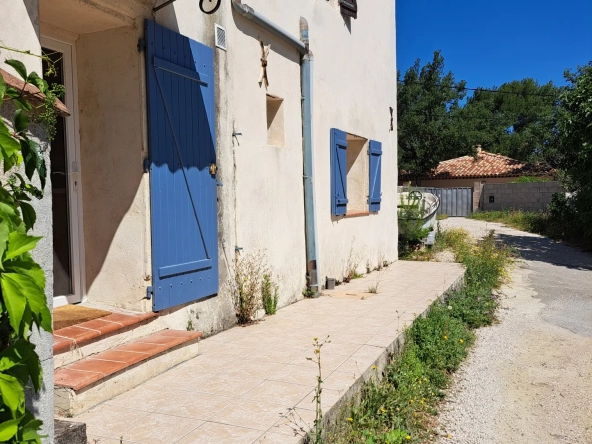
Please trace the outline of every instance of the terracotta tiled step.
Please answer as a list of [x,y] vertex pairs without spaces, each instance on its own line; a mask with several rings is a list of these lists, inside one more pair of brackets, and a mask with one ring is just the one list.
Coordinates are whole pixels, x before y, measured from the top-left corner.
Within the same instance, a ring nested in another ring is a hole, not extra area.
[[139,339],[83,359],[56,370],[54,376],[55,407],[57,416],[77,414],[93,406],[128,390],[184,361],[197,355],[197,342],[203,333],[191,331],[163,330]]
[[146,360],[178,345],[195,340],[202,336],[201,332],[169,330],[163,330],[133,342],[106,351],[81,360],[57,370],[54,376],[54,382],[56,386],[66,387],[76,390],[80,390],[106,377],[116,373],[136,363]]
[[53,335],[54,339],[53,350],[54,354],[73,349],[94,340],[104,335],[111,334],[127,327],[132,327],[154,318],[158,317],[158,313],[112,313],[110,315],[54,331]]

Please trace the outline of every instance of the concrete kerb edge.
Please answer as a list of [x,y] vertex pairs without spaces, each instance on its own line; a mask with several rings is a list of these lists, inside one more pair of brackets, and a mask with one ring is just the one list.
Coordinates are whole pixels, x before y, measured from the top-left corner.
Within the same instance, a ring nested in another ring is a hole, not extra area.
[[[407,329],[413,325],[413,323],[404,329],[390,345],[384,349],[383,353],[360,375],[354,383],[328,411],[323,414],[323,429],[324,433],[333,429],[336,424],[342,410],[353,399],[360,396],[364,385],[369,382],[373,375],[377,375],[380,380],[384,377],[384,372],[390,360],[390,356],[399,356],[405,343],[405,336]],[[457,290],[464,284],[465,271],[436,299],[442,300],[449,292]],[[428,308],[414,318],[427,316],[433,302]],[[303,436],[297,444],[305,444],[309,442],[308,436]],[[375,365],[376,369],[372,369]]]

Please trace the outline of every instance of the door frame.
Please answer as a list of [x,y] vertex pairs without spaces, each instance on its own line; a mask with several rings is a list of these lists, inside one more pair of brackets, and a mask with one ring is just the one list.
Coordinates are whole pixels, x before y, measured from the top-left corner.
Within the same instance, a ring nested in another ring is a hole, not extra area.
[[55,307],[69,304],[82,302],[86,299],[85,290],[85,279],[83,223],[82,210],[83,206],[82,197],[82,186],[80,170],[80,146],[77,73],[76,66],[76,53],[74,43],[41,36],[41,46],[50,49],[63,53],[63,75],[66,92],[64,99],[66,106],[71,116],[65,117],[66,139],[66,151],[68,178],[69,230],[71,241],[70,245],[71,249],[72,285],[73,293],[69,295],[54,295],[53,302]]

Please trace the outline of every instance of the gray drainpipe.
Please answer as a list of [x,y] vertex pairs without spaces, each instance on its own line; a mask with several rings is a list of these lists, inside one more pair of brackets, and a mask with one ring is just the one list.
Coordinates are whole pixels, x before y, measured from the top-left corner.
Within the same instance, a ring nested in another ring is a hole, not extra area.
[[309,51],[308,24],[304,18],[300,18],[300,41],[247,5],[240,0],[231,0],[234,8],[238,13],[262,27],[297,49],[303,56],[301,60],[302,121],[303,149],[303,167],[305,214],[306,249],[307,261],[306,267],[307,271],[307,285],[316,295],[320,295],[322,287],[319,281],[320,271],[320,262],[318,258],[317,245],[316,209],[314,193],[313,169],[313,147],[312,84],[312,76],[313,54]]

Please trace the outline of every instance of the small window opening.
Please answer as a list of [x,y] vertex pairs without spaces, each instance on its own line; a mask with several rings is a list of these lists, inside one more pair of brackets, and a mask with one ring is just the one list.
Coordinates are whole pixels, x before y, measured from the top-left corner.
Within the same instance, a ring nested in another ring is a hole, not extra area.
[[346,138],[348,144],[346,154],[347,184],[347,191],[348,199],[347,214],[353,213],[368,212],[369,165],[368,160],[368,139],[347,133]]
[[280,147],[284,147],[285,143],[284,122],[284,111],[283,104],[284,100],[278,97],[267,94],[266,97],[267,121],[267,144]]

